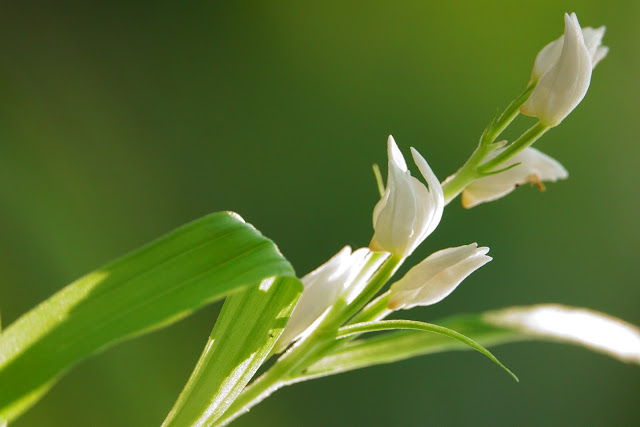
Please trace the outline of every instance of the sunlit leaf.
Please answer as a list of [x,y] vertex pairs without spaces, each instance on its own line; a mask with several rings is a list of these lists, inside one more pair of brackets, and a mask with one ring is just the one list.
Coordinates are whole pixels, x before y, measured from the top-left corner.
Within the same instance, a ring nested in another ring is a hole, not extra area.
[[[581,345],[599,352],[605,353],[624,361],[640,364],[640,329],[619,319],[591,310],[553,305],[538,305],[526,307],[516,307],[478,314],[456,316],[435,321],[440,325],[453,329],[461,333],[486,347],[512,342],[538,340],[564,342]],[[375,365],[389,363],[431,353],[469,349],[465,344],[446,337],[433,334],[426,334],[415,331],[404,331],[386,334],[371,338],[355,340],[336,350],[313,365],[301,376],[291,379],[291,383]]]
[[289,277],[264,280],[260,287],[255,287],[242,291],[227,298],[202,355],[181,395],[162,426],[199,426],[210,425],[222,415],[244,388],[270,353],[281,334],[295,304],[302,290],[302,284],[298,279]]
[[205,305],[248,286],[258,286],[265,278],[277,276],[294,276],[293,269],[278,251],[276,246],[238,216],[227,211],[209,215],[184,226],[140,249],[77,280],[17,320],[0,335],[0,418],[10,421],[32,405],[53,383],[60,375],[81,359],[121,340],[171,324]]

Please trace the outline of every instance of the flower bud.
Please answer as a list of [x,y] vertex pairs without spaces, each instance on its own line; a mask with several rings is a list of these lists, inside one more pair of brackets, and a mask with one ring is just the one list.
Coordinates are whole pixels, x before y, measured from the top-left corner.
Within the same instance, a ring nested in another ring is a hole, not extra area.
[[[537,82],[542,76],[560,57],[564,43],[564,34],[557,39],[547,44],[538,54],[535,61],[531,76],[531,82]],[[602,39],[606,30],[605,25],[598,28],[586,27],[582,29],[583,39],[590,56],[592,69],[607,55],[609,48],[602,45]]]
[[401,279],[393,284],[390,289],[390,299],[387,307],[392,310],[408,309],[418,305],[425,306],[431,305],[440,301],[450,294],[465,278],[492,259],[485,254],[490,250],[487,246],[478,248],[476,243],[442,250],[431,255],[415,266]]
[[[537,85],[528,99],[520,108],[522,114],[537,117],[543,125],[553,127],[559,124],[580,102],[586,94],[590,81],[592,69],[592,60],[576,15],[565,14],[565,32],[561,48],[557,41],[545,47],[539,54],[534,67],[533,77],[540,75]],[[598,38],[596,33],[589,32],[590,40],[595,62],[599,61],[606,54],[606,50],[598,49]],[[557,59],[552,61],[559,52]]]
[[351,247],[346,246],[324,264],[302,278],[303,291],[297,303],[275,348],[279,351],[283,350],[290,343],[310,333],[313,328],[310,328],[337,300],[354,286],[357,277],[371,253],[368,248],[362,248],[352,252]]
[[[463,190],[461,198],[463,207],[470,208],[479,204],[499,199],[513,191],[517,186],[527,183],[535,184],[544,191],[543,181],[549,181],[554,182],[568,177],[568,172],[559,162],[547,155],[533,148],[528,147],[506,162],[505,167],[516,165],[507,170],[475,180]],[[486,158],[489,160],[497,156],[504,148],[495,151]]]
[[444,207],[444,197],[441,184],[424,159],[415,149],[411,149],[414,161],[428,185],[428,189],[424,184],[410,174],[405,161],[392,136],[388,137],[388,154],[389,160],[387,186],[382,198],[376,205],[373,212],[373,219],[374,235],[370,245],[371,249],[377,251],[386,251],[395,255],[408,256],[437,226],[441,219]]

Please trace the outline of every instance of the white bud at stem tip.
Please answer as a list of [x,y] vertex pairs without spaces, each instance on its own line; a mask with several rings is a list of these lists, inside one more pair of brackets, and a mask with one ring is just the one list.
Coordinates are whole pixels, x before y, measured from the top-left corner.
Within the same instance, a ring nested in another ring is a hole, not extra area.
[[589,86],[593,67],[607,55],[608,48],[601,46],[601,41],[604,34],[605,28],[601,27],[597,29],[589,28],[582,29],[574,12],[572,15],[565,14],[565,31],[563,37],[545,46],[537,55],[531,77],[532,83],[537,82],[536,86],[528,99],[520,108],[521,113],[530,116],[537,117],[544,126],[553,127],[559,124],[583,99]]
[[390,289],[390,297],[387,307],[392,310],[403,309],[408,309],[419,305],[426,306],[434,304],[440,301],[450,294],[463,280],[476,270],[493,259],[485,254],[489,251],[489,247],[478,247],[476,243],[469,245],[445,249],[434,253],[415,266],[402,278],[393,284]]

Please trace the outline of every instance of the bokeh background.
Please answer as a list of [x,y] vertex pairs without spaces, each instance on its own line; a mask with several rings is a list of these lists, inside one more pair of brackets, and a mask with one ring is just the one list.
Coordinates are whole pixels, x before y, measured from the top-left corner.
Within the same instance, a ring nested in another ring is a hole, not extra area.
[[[638,226],[640,58],[637,33],[640,22],[640,1],[455,1],[349,2],[334,1],[206,2],[5,2],[0,8],[0,305],[5,325],[74,279],[180,225],[215,210],[235,210],[276,242],[302,275],[345,245],[366,246],[371,235],[371,210],[378,198],[370,164],[385,162],[385,137],[392,133],[402,148],[418,147],[442,179],[463,163],[492,114],[522,92],[538,49],[563,32],[562,12],[575,10],[584,26],[608,25],[605,41],[612,52],[595,70],[588,95],[572,115],[535,145],[560,160],[570,172],[570,180],[550,185],[546,193],[523,187],[507,198],[465,212],[456,201],[448,207],[440,227],[414,255],[414,262],[438,249],[476,241],[490,247],[494,261],[466,281],[454,294],[435,307],[417,309],[409,315],[422,320],[519,304],[556,302],[599,309],[640,325],[639,300]],[[439,354],[323,379],[282,390],[237,422],[237,426],[606,425],[636,425],[640,416],[640,369],[573,346],[525,342],[496,348],[497,355],[521,377],[519,385],[478,354],[468,352]],[[117,346],[76,366],[39,404],[12,425],[18,426],[159,426],[187,378],[220,309],[216,304],[169,328]],[[522,117],[506,135],[511,139],[533,122]]]

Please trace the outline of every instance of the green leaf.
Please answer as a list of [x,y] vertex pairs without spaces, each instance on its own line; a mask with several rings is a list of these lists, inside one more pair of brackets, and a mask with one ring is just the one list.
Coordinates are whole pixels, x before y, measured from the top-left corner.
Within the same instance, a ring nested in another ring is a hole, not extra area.
[[221,416],[245,387],[268,356],[281,334],[302,290],[302,283],[297,278],[285,277],[273,281],[267,280],[258,288],[254,287],[228,297],[197,365],[174,407],[162,426],[168,427],[172,426],[210,425]]
[[376,332],[386,330],[397,330],[402,329],[423,331],[430,332],[451,338],[458,341],[483,354],[507,372],[517,381],[519,381],[517,377],[492,354],[487,350],[476,342],[469,338],[451,329],[433,324],[423,322],[406,320],[385,320],[381,321],[374,321],[355,324],[343,327],[339,331],[338,338],[370,332]]
[[0,419],[12,420],[36,402],[51,386],[58,377],[78,361],[114,343],[173,323],[207,304],[252,285],[257,286],[265,278],[277,276],[295,276],[292,267],[280,253],[275,245],[234,213],[221,212],[209,215],[188,224],[166,235],[144,247],[75,281],[17,320],[0,335]]
[[[591,310],[555,305],[535,305],[537,306],[516,307],[476,314],[455,316],[438,321],[437,323],[460,332],[486,347],[505,343],[525,341],[550,341],[577,344],[622,360],[640,365],[640,329],[619,319]],[[462,342],[452,340],[448,337],[411,331],[388,333],[374,338],[355,340],[336,350],[314,364],[302,375],[290,380],[289,384],[375,365],[394,362],[422,355],[445,351],[469,349]]]

